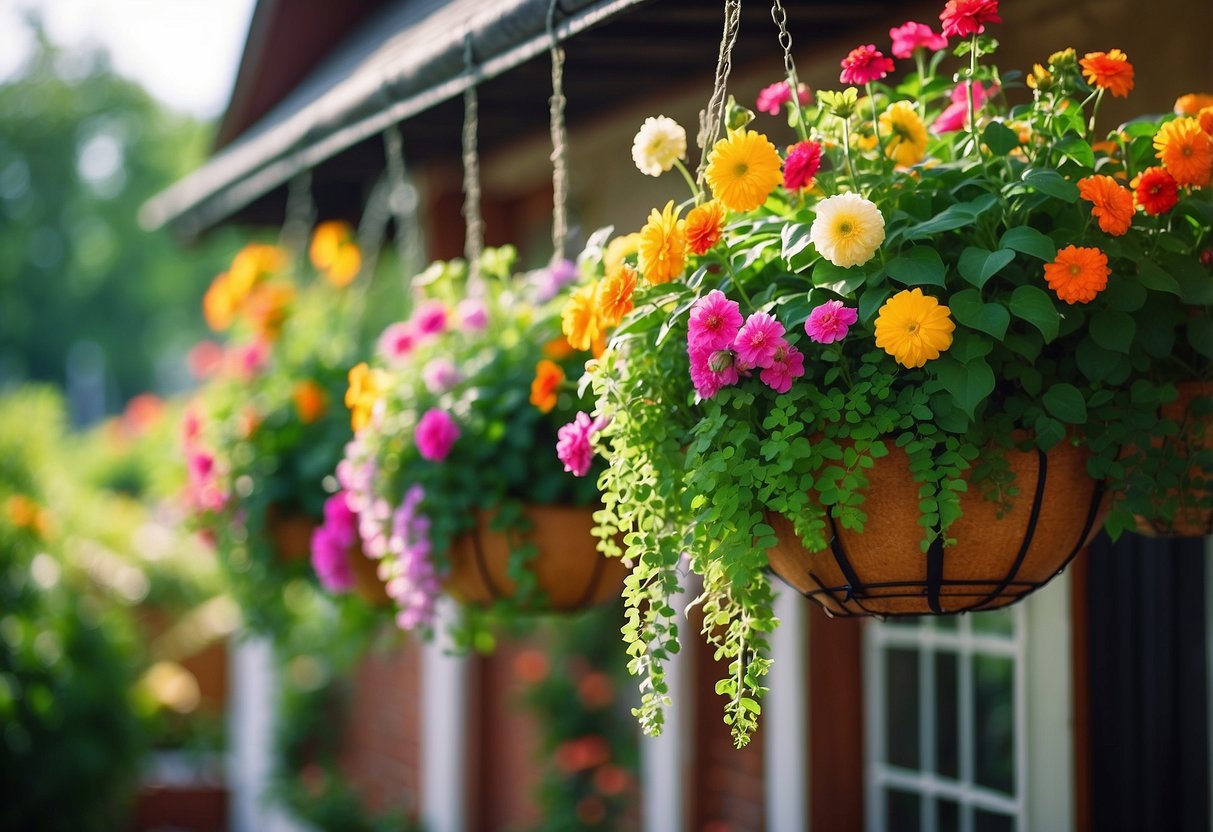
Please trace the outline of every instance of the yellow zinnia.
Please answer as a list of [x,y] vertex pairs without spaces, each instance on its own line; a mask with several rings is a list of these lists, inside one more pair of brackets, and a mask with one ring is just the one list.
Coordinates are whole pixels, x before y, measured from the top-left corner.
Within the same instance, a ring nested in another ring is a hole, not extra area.
[[919,288],[901,291],[885,302],[879,311],[875,324],[876,345],[884,350],[903,366],[909,368],[922,367],[926,362],[937,358],[951,346],[955,325],[950,318],[950,309],[942,305],[933,297],[924,295]]
[[598,283],[581,287],[571,294],[562,311],[562,331],[571,346],[575,349],[583,351],[589,350],[600,335],[601,325],[598,309]]
[[351,413],[351,426],[356,433],[369,423],[373,409],[387,388],[388,376],[383,370],[369,367],[367,363],[361,362],[350,369],[348,375],[349,386],[344,400]]
[[758,208],[782,181],[781,160],[775,146],[762,134],[742,129],[729,132],[728,136],[715,144],[709,156],[705,176],[714,196],[730,211],[743,212]]
[[625,263],[617,270],[609,274],[601,281],[598,292],[599,316],[603,326],[612,327],[619,325],[625,315],[633,309],[633,295],[637,280],[637,271]]
[[672,199],[660,213],[654,208],[640,234],[638,265],[643,276],[652,284],[666,283],[681,276],[685,267],[686,255],[685,221],[678,218]]
[[613,239],[607,246],[603,256],[603,263],[606,273],[611,273],[619,269],[627,257],[638,253],[640,242],[640,232],[633,232]]
[[879,118],[881,130],[888,138],[885,150],[887,156],[899,165],[908,167],[918,163],[925,157],[928,140],[928,134],[925,126],[912,104],[906,101],[898,101],[888,108]]

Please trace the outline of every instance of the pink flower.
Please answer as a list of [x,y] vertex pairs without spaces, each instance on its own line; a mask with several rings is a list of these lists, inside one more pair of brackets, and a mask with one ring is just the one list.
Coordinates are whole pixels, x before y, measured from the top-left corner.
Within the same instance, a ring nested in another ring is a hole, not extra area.
[[358,538],[358,529],[357,516],[349,502],[348,494],[342,491],[328,498],[325,502],[323,510],[324,518],[323,526],[329,529],[335,538],[343,545],[349,547],[353,546]]
[[462,381],[462,376],[452,361],[445,357],[439,357],[430,361],[422,371],[422,376],[427,389],[435,395],[442,393]]
[[[956,85],[951,94],[952,104],[932,123],[930,130],[937,134],[956,131],[961,129],[965,126],[968,111],[967,90],[968,80]],[[997,92],[998,86],[992,86],[987,90],[979,80],[973,87],[973,93],[974,111],[979,110],[990,96]]]
[[464,331],[482,331],[488,325],[488,315],[484,304],[478,300],[469,298],[460,302],[456,311],[457,317]]
[[410,323],[404,322],[398,322],[390,325],[384,330],[379,339],[378,350],[385,359],[393,363],[399,362],[414,350],[419,341],[416,331]]
[[[761,90],[757,96],[756,107],[758,111],[777,116],[784,104],[791,100],[790,86],[786,80],[769,85]],[[800,83],[798,87],[798,98],[801,105],[808,105],[812,100],[811,94],[806,84]]]
[[784,166],[784,187],[789,190],[794,191],[810,186],[821,165],[822,149],[820,143],[813,141],[803,141],[792,147],[787,156]]
[[460,437],[460,431],[458,426],[450,415],[444,411],[435,408],[427,411],[423,414],[417,425],[414,438],[421,457],[431,461],[439,462],[445,459],[454,443]]
[[783,337],[785,332],[783,325],[770,315],[763,312],[757,312],[750,315],[745,324],[737,334],[734,345],[738,361],[742,368],[763,367],[770,367],[778,349],[786,343]]
[[270,345],[262,340],[257,340],[243,346],[235,348],[229,359],[234,372],[245,380],[250,381],[256,377],[267,366],[270,355]]
[[851,51],[841,62],[843,70],[840,76],[841,83],[861,85],[884,78],[895,67],[892,59],[886,57],[875,48],[874,44],[860,45]]
[[762,370],[760,374],[761,381],[780,394],[790,391],[793,379],[804,376],[803,355],[793,346],[784,341],[777,351],[770,366]]
[[544,303],[552,299],[566,286],[577,279],[578,271],[575,263],[566,259],[559,261],[548,268],[538,270],[533,278],[535,289],[535,300],[539,303]]
[[342,593],[352,589],[355,582],[349,559],[359,555],[352,550],[358,538],[357,517],[348,504],[346,492],[339,492],[326,500],[324,507],[325,522],[313,532],[311,544],[311,559],[313,567],[322,585],[331,593]]
[[599,419],[592,420],[586,412],[578,412],[573,421],[561,427],[558,431],[558,441],[556,447],[558,457],[564,464],[565,470],[578,477],[586,476],[591,468],[593,457],[593,448],[591,442],[593,435],[603,427],[604,423]]
[[735,353],[728,349],[716,350],[688,347],[689,365],[691,379],[699,396],[704,399],[712,398],[722,387],[736,384],[739,379],[739,371]]
[[804,325],[806,333],[813,342],[828,344],[841,340],[846,336],[850,326],[857,322],[857,310],[844,306],[840,300],[830,300],[813,309]]
[[984,32],[984,23],[1002,23],[998,11],[998,0],[948,0],[940,18],[944,35],[964,38]]
[[688,328],[688,346],[693,349],[712,351],[730,348],[743,321],[738,304],[730,300],[720,290],[712,290],[705,296],[696,301],[690,312]]
[[411,317],[409,323],[411,323],[419,337],[425,337],[440,334],[446,330],[448,322],[448,315],[446,307],[439,301],[428,301],[417,308]]
[[907,22],[901,26],[890,29],[889,33],[892,40],[891,54],[897,58],[911,58],[916,49],[923,48],[933,51],[937,51],[947,47],[947,40],[945,36],[934,33],[929,26],[915,22]]

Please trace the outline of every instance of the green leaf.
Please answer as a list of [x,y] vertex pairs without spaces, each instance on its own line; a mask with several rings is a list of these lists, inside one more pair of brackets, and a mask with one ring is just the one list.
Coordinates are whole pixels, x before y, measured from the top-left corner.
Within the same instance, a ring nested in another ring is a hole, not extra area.
[[945,286],[946,269],[938,252],[935,248],[927,246],[915,246],[888,262],[885,268],[890,277],[907,286],[933,285],[941,287]]
[[1089,143],[1080,137],[1076,136],[1069,136],[1054,147],[1055,151],[1069,158],[1087,168],[1093,168],[1095,163],[1094,153]]
[[1136,327],[1133,317],[1127,313],[1111,309],[1104,309],[1096,312],[1092,317],[1090,325],[1090,334],[1095,343],[1106,349],[1121,353],[1128,354],[1134,338]]
[[1060,317],[1050,296],[1040,288],[1028,284],[1016,288],[1011,297],[1009,306],[1011,314],[1030,323],[1039,330],[1046,342],[1050,342],[1058,336]]
[[1187,336],[1189,344],[1200,354],[1213,359],[1213,318],[1204,316],[1189,320],[1187,327]]
[[950,394],[955,405],[968,416],[970,420],[974,418],[975,410],[995,388],[993,371],[983,357],[964,364],[945,356],[928,365],[934,370],[937,377]]
[[1213,304],[1213,281],[1208,274],[1198,275],[1194,273],[1182,273],[1175,275],[1180,289],[1179,296],[1184,303],[1199,306],[1205,306]]
[[1040,168],[1029,168],[1024,171],[1022,178],[1024,182],[1036,191],[1070,203],[1076,202],[1080,196],[1076,185],[1068,181],[1056,170]]
[[983,194],[982,196],[968,202],[951,205],[930,219],[906,229],[903,234],[905,240],[912,240],[935,236],[943,232],[973,224],[978,216],[991,208],[998,203],[998,198],[993,194]]
[[969,246],[962,253],[958,263],[958,271],[968,282],[980,289],[995,275],[1013,261],[1016,252],[1009,249],[1001,249],[995,252],[982,248]]
[[993,348],[993,342],[988,338],[976,332],[965,329],[959,329],[954,332],[953,342],[948,351],[949,356],[962,363],[967,363],[975,359],[984,357],[990,354]]
[[1044,261],[1049,262],[1055,258],[1057,253],[1056,243],[1046,235],[1028,226],[1021,226],[1009,229],[1002,237],[999,244],[1000,248],[1013,250],[1036,257]]
[[850,295],[864,283],[868,274],[862,269],[857,267],[843,268],[823,259],[817,263],[812,272],[812,281],[815,286],[828,290],[845,297]]
[[1043,450],[1047,451],[1064,439],[1065,433],[1065,428],[1060,422],[1048,416],[1042,414],[1036,421],[1035,428],[1038,446]]
[[810,229],[810,224],[792,223],[783,227],[781,234],[781,240],[782,244],[781,255],[793,271],[799,271],[793,263],[792,259],[803,252],[811,246]]
[[956,320],[972,328],[986,333],[999,340],[1004,337],[1011,318],[1010,314],[1003,305],[995,302],[983,302],[978,291],[974,289],[967,289],[956,293],[949,298],[948,305]]
[[1092,337],[1087,337],[1082,340],[1077,348],[1075,357],[1079,368],[1088,379],[1093,382],[1100,382],[1105,381],[1128,368],[1128,361],[1124,354],[1106,349],[1096,344]]
[[1138,273],[1141,284],[1147,288],[1159,291],[1167,292],[1177,295],[1182,295],[1180,285],[1174,277],[1151,260],[1142,258],[1137,261]]
[[1102,299],[1113,309],[1123,312],[1135,312],[1141,309],[1147,299],[1147,290],[1140,282],[1129,279],[1114,279],[1109,281],[1107,287],[1102,294]]
[[1066,383],[1059,383],[1051,386],[1045,393],[1042,400],[1047,411],[1056,418],[1068,424],[1083,424],[1087,419],[1086,403],[1080,391],[1073,385]]
[[[992,122],[987,125],[982,134],[982,140],[995,155],[1004,156],[1019,146],[1019,140],[1018,133],[1000,122]],[[973,87],[975,93],[977,88]]]
[[865,290],[860,297],[858,305],[859,320],[865,324],[873,319],[880,308],[892,293],[888,287],[874,286]]

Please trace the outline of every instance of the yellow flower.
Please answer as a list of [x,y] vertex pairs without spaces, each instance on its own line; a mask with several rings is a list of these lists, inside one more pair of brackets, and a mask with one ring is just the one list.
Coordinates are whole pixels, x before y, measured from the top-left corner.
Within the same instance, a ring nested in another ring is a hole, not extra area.
[[928,361],[937,358],[951,346],[955,325],[950,318],[950,309],[940,304],[934,297],[924,295],[919,288],[901,291],[885,302],[879,311],[875,324],[876,345],[884,350],[903,366],[909,368],[922,367]]
[[571,294],[562,312],[562,331],[570,344],[575,350],[588,351],[600,335],[601,326],[598,310],[598,286],[596,283],[581,287]]
[[225,272],[216,277],[206,292],[203,299],[203,310],[205,319],[209,327],[216,332],[224,331],[232,324],[236,311],[236,304],[232,295],[229,277],[229,273]]
[[320,223],[314,231],[309,249],[309,256],[314,266],[323,272],[327,280],[339,289],[349,285],[357,275],[361,267],[361,256],[359,247],[355,241],[352,227],[344,221],[333,220]]
[[1032,71],[1028,75],[1026,79],[1027,86],[1034,90],[1047,90],[1053,85],[1053,79],[1052,75],[1045,67],[1038,63],[1034,63]]
[[285,251],[276,245],[251,243],[242,248],[233,259],[229,273],[229,288],[234,304],[238,307],[257,284],[264,278],[277,273],[286,266],[287,258]]
[[888,138],[885,150],[887,156],[899,165],[908,167],[918,163],[925,157],[928,140],[927,129],[912,104],[906,101],[897,101],[880,116],[880,126],[882,131]]
[[715,197],[731,211],[742,212],[753,210],[762,205],[770,194],[782,181],[781,160],[775,146],[762,134],[742,129],[729,132],[728,137],[717,141],[709,155],[705,177]]
[[344,402],[351,412],[351,428],[356,432],[369,424],[372,412],[386,390],[388,379],[387,373],[379,368],[372,369],[364,361],[350,369],[348,376],[349,383]]
[[624,262],[626,258],[637,253],[640,245],[641,236],[639,232],[635,232],[612,239],[607,246],[603,256],[603,264],[606,273],[611,273],[617,270]]
[[686,253],[685,222],[678,218],[672,199],[661,212],[653,209],[647,222],[640,232],[639,255],[639,270],[651,284],[665,283],[681,276],[685,267]]
[[867,263],[885,239],[885,226],[883,216],[875,204],[853,193],[844,193],[823,200],[816,206],[816,216],[810,229],[810,237],[818,252],[836,266],[845,267]]

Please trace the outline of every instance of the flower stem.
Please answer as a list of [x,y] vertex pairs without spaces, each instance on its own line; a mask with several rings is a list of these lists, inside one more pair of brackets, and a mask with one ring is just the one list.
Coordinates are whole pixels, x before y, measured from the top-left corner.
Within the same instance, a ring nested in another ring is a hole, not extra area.
[[733,284],[741,295],[747,306],[752,311],[758,311],[753,303],[740,280],[734,271],[731,264],[731,251],[726,250],[724,260],[724,266],[730,277]]
[[849,177],[851,180],[854,191],[860,193],[861,191],[854,169],[851,156],[849,118],[842,118],[843,128],[843,143],[844,157]]
[[691,190],[693,198],[697,204],[701,201],[703,195],[700,189],[686,167],[680,159],[675,159],[674,164],[681,174]]
[[969,132],[972,137],[975,149],[979,157],[981,156],[981,143],[976,130],[974,87],[976,80],[977,56],[977,34],[975,33],[971,36],[970,49],[970,66],[966,89],[967,93],[968,117]]
[[1088,123],[1087,136],[1087,140],[1090,141],[1092,133],[1094,132],[1097,116],[1104,93],[1104,89],[1101,87],[1096,94],[1091,116]]
[[926,118],[926,106],[924,94],[924,87],[926,82],[925,59],[925,51],[923,47],[918,47],[914,49],[914,57],[916,62],[918,79],[918,89],[917,104],[921,118]]
[[873,129],[876,141],[878,156],[882,150],[881,143],[881,139],[879,131],[879,121],[875,97],[873,92],[871,83],[869,82],[864,85],[871,105],[873,122]]

